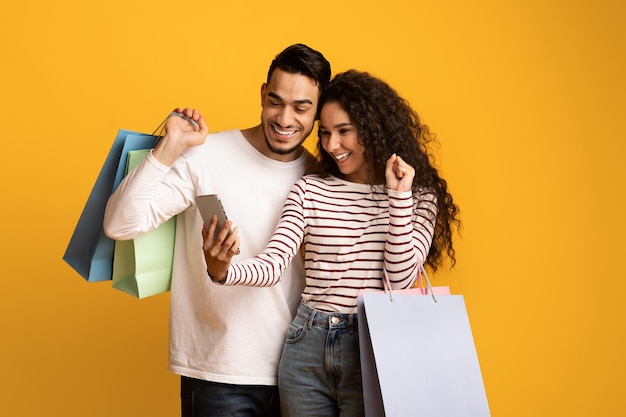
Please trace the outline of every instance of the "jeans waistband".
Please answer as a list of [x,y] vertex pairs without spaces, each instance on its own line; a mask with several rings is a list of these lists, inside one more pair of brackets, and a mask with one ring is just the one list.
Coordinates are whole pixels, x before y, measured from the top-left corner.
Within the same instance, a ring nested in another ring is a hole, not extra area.
[[336,312],[330,313],[317,310],[309,307],[302,301],[297,311],[297,315],[306,320],[309,323],[307,325],[309,329],[314,325],[329,329],[334,329],[347,328],[352,334],[357,324],[357,314],[338,313]]

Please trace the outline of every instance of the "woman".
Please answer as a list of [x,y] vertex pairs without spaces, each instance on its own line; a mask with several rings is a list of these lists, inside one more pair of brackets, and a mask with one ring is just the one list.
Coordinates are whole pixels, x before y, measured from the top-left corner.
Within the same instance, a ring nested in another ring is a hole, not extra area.
[[454,265],[455,255],[452,239],[453,227],[459,227],[458,209],[447,189],[446,181],[439,176],[427,151],[427,145],[434,137],[405,100],[385,82],[364,72],[352,70],[336,75],[320,98],[319,151],[320,161],[317,173],[302,177],[294,186],[288,197],[274,235],[263,252],[253,259],[229,264],[240,244],[236,226],[229,235],[232,224],[228,223],[221,231],[215,231],[215,219],[203,232],[208,274],[216,282],[227,285],[271,286],[279,282],[281,274],[303,243],[305,251],[306,286],[302,295],[302,302],[288,332],[279,369],[279,388],[281,407],[285,416],[360,416],[364,415],[356,318],[356,299],[362,291],[383,289],[383,273],[388,276],[392,289],[404,289],[412,286],[424,262],[435,270],[449,257]]

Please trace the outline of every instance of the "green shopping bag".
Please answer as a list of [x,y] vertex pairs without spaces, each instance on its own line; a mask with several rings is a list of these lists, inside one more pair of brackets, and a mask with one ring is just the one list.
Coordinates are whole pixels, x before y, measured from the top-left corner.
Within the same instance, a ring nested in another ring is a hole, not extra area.
[[[173,217],[154,230],[131,240],[115,242],[113,262],[113,287],[140,299],[166,292],[170,289],[174,249],[176,218]],[[149,149],[128,152],[128,157],[126,167],[126,174],[142,161],[150,151]]]

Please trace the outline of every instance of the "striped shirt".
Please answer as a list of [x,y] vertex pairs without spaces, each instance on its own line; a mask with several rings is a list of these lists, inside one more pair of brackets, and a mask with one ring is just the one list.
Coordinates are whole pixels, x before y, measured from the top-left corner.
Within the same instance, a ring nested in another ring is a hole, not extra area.
[[305,252],[306,285],[302,295],[303,301],[311,308],[327,312],[356,313],[356,299],[362,291],[383,289],[383,270],[387,272],[392,289],[402,289],[410,287],[416,279],[420,265],[424,263],[432,241],[437,211],[435,194],[428,191],[419,192],[386,190],[383,186],[353,183],[335,177],[323,178],[316,175],[306,175],[295,183],[286,200],[280,220],[267,247],[256,257],[231,265],[224,285],[272,286],[278,282],[282,273],[303,243]]

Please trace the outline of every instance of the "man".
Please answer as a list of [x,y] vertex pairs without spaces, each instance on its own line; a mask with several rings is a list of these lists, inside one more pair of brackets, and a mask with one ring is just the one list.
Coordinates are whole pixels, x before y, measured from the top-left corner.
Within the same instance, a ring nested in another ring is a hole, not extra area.
[[117,240],[132,239],[152,229],[177,214],[177,227],[170,309],[170,371],[181,375],[182,416],[278,416],[277,370],[285,335],[299,302],[304,280],[302,260],[294,261],[284,275],[280,285],[261,289],[249,287],[227,288],[214,284],[208,276],[202,248],[202,220],[195,204],[196,195],[218,194],[229,217],[239,228],[242,260],[256,255],[265,247],[280,216],[284,201],[294,182],[302,175],[315,159],[301,145],[313,129],[320,94],[330,80],[331,66],[322,54],[301,43],[285,48],[271,63],[266,82],[261,86],[262,111],[260,124],[249,129],[228,131],[207,135],[208,129],[200,112],[192,109],[176,109],[184,117],[169,117],[166,126],[166,134],[145,161],[129,174],[111,197],[105,214],[104,227],[107,235]]

